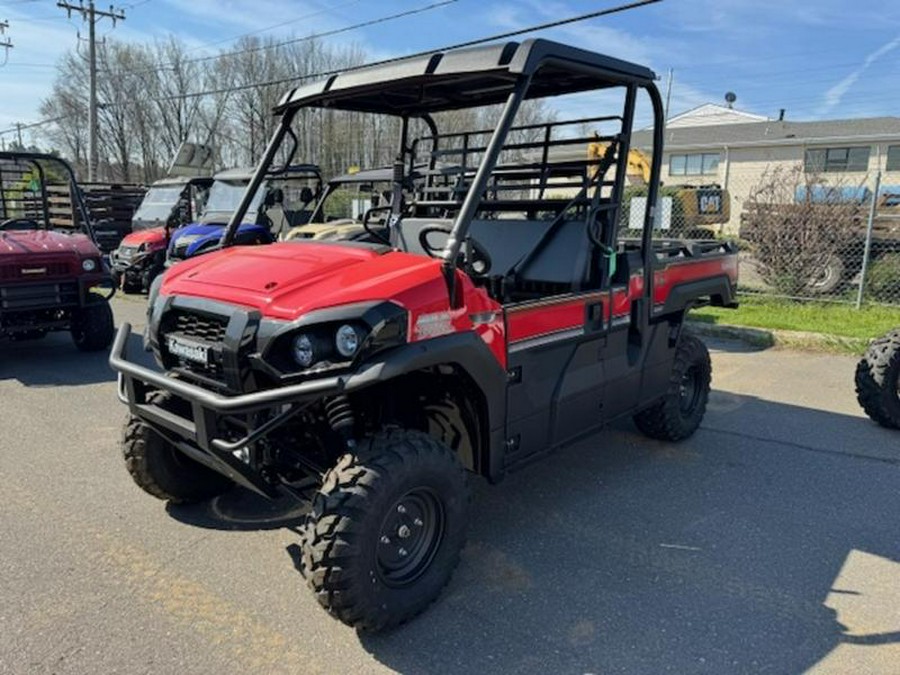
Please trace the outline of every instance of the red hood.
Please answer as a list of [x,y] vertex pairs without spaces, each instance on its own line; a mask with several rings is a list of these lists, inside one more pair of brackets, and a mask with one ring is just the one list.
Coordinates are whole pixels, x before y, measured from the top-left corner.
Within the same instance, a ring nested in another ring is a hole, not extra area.
[[410,292],[425,293],[431,302],[446,302],[446,291],[440,271],[440,261],[400,252],[379,253],[371,250],[332,244],[305,242],[287,242],[255,247],[233,247],[180,263],[166,272],[161,294],[195,296],[255,308],[268,317],[290,320],[316,309],[359,302],[392,299],[401,303]]
[[121,245],[138,247],[143,244],[147,244],[151,245],[158,244],[165,244],[165,227],[156,227],[152,228],[134,231],[123,238]]
[[97,257],[101,254],[91,240],[85,234],[68,234],[46,230],[30,230],[28,231],[8,231],[0,232],[0,257],[29,255],[28,256],[66,253],[70,254],[74,253],[81,258],[90,257]]

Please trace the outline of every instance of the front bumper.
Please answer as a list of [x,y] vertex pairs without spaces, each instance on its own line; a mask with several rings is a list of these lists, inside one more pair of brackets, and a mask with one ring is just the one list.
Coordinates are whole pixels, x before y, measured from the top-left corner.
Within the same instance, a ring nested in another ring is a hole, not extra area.
[[[131,414],[139,418],[191,458],[227,476],[236,482],[265,496],[274,498],[280,495],[278,487],[265,480],[255,466],[241,458],[242,452],[287,422],[310,404],[325,397],[349,393],[377,381],[381,371],[378,366],[339,376],[332,376],[268,390],[232,396],[221,395],[191,383],[129,361],[127,355],[127,345],[132,332],[130,323],[122,323],[112,346],[109,363],[118,374],[118,391],[120,400],[129,406]],[[268,420],[236,441],[218,437],[223,418],[266,410],[273,412]],[[159,390],[168,392],[190,404],[192,420],[151,403],[147,394]]]

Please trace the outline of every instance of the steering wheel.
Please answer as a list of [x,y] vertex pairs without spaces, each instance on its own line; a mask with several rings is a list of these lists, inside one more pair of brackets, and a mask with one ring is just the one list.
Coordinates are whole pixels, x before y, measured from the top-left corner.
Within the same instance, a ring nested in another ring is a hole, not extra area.
[[14,218],[0,222],[0,231],[13,230],[33,230],[42,228],[36,220],[28,218]]
[[[492,266],[492,259],[484,246],[470,236],[465,241],[465,252],[464,269],[472,276],[484,277],[488,274]],[[443,248],[431,245],[427,238],[432,234],[438,232],[449,235],[453,232],[449,227],[441,225],[434,225],[423,228],[419,233],[418,238],[420,245],[429,257],[438,258]]]

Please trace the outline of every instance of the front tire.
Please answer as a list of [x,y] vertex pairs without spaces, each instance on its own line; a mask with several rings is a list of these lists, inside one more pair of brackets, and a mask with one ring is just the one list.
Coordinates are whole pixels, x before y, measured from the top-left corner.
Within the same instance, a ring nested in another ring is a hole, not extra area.
[[[131,416],[124,427],[122,447],[126,468],[136,484],[147,493],[159,499],[178,504],[196,503],[227,492],[234,485],[230,479],[198,463],[186,456],[139,418]],[[177,406],[171,397],[158,393],[151,396],[151,402],[177,412]]]
[[457,566],[466,535],[470,496],[466,472],[456,455],[444,445],[419,431],[393,430],[363,441],[355,451],[343,455],[326,476],[322,488],[314,497],[304,532],[301,571],[320,604],[334,617],[351,626],[373,632],[399,625],[423,611],[440,593]]
[[704,343],[696,337],[685,334],[681,338],[677,347],[668,388],[664,398],[651,407],[638,413],[633,419],[639,430],[650,438],[674,442],[683,440],[689,437],[697,430],[704,416],[709,397],[711,380],[711,363],[709,353]]
[[855,381],[858,401],[868,416],[877,423],[887,428],[900,429],[900,329],[896,329],[872,343],[857,366]]
[[112,309],[105,299],[99,298],[95,301],[91,301],[81,308],[74,311],[72,318],[71,333],[73,341],[78,349],[85,352],[102,350],[109,347],[114,337],[114,323]]

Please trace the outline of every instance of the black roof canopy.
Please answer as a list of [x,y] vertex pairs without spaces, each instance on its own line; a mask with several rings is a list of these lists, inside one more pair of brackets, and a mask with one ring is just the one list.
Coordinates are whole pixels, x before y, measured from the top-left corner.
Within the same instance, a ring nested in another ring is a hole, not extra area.
[[511,42],[423,55],[348,71],[318,82],[296,88],[287,94],[276,108],[276,112],[304,106],[398,115],[416,116],[441,111],[497,104],[505,101],[521,76],[533,75],[527,98],[538,98],[598,89],[632,83],[646,85],[655,81],[655,73],[646,67],[548,40],[534,39],[521,42]]

